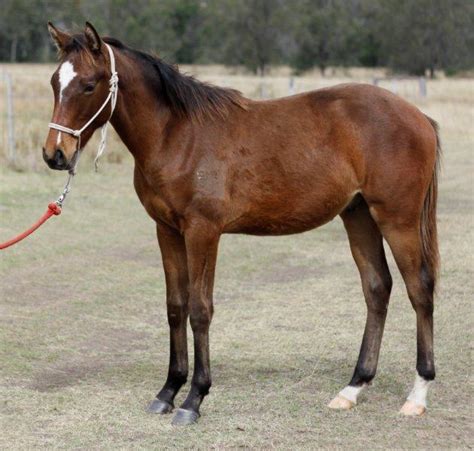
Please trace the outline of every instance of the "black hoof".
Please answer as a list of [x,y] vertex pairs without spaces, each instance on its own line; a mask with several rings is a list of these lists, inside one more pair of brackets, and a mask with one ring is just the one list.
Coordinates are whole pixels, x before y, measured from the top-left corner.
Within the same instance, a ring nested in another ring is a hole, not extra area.
[[174,417],[172,421],[172,425],[177,426],[184,426],[194,424],[196,423],[200,415],[196,412],[190,410],[179,408]]
[[147,409],[148,413],[164,414],[171,413],[174,407],[173,405],[169,403],[156,398],[155,398],[150,404]]

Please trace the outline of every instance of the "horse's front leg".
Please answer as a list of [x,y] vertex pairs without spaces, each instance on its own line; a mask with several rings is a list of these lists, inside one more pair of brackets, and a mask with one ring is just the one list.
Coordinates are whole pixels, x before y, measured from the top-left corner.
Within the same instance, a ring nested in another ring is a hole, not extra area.
[[193,222],[190,228],[186,230],[185,237],[190,285],[189,300],[190,322],[194,337],[194,370],[191,387],[188,396],[177,412],[173,420],[173,425],[186,425],[195,423],[200,415],[199,409],[204,397],[208,394],[211,384],[209,345],[209,329],[213,313],[213,287],[218,245],[220,233],[212,223],[203,220]]
[[165,225],[157,224],[157,230],[158,240],[161,251],[166,282],[167,302],[167,313],[170,330],[170,353],[168,377],[165,384],[148,408],[149,412],[162,414],[171,412],[174,406],[173,402],[176,395],[187,379],[188,371],[187,337],[186,332],[188,313],[189,283],[186,252],[184,237],[174,230]]

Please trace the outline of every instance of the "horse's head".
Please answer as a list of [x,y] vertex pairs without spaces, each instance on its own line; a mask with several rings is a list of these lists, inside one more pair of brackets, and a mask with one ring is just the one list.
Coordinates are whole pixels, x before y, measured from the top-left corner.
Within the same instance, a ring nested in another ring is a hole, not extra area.
[[[60,170],[69,170],[73,169],[79,153],[86,144],[96,129],[107,122],[111,113],[110,101],[93,121],[77,137],[70,132],[81,130],[100,109],[109,95],[109,82],[111,77],[110,58],[107,47],[91,24],[87,23],[83,34],[71,35],[58,29],[49,22],[48,27],[51,36],[59,51],[60,59],[60,65],[52,76],[51,83],[54,94],[54,107],[51,126],[43,151],[43,157],[50,168]],[[65,127],[67,131],[55,129],[57,125]]]

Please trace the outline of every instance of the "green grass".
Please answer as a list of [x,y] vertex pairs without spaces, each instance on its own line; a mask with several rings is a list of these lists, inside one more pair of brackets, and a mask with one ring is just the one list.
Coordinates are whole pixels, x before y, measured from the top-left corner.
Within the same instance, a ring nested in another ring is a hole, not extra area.
[[[402,418],[397,413],[411,387],[415,372],[415,316],[392,258],[389,263],[395,280],[377,378],[354,411],[334,413],[325,405],[349,380],[356,360],[365,320],[365,309],[358,276],[340,219],[307,234],[277,238],[224,236],[221,243],[216,281],[214,319],[211,330],[211,353],[214,384],[203,405],[199,425],[188,428],[172,428],[170,416],[150,416],[144,410],[166,378],[168,355],[168,332],[164,300],[165,286],[153,225],[133,193],[131,159],[125,158],[122,165],[104,164],[99,174],[93,174],[90,162],[83,160],[61,217],[53,219],[22,243],[0,254],[0,448],[230,448],[238,447],[291,449],[300,448],[472,448],[472,327],[473,259],[472,111],[466,103],[424,105],[424,110],[440,121],[445,151],[444,168],[440,194],[439,222],[442,262],[441,284],[435,311],[437,380],[429,395],[429,412],[422,418]],[[60,191],[66,175],[59,173],[19,173],[0,168],[0,241],[28,227]],[[188,385],[176,401],[183,401]]]

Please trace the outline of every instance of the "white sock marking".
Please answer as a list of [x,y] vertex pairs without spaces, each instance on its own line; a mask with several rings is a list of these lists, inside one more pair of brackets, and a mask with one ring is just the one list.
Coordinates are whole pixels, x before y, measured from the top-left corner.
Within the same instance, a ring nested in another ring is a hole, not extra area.
[[417,374],[415,380],[414,386],[412,390],[407,398],[408,400],[413,402],[417,405],[422,405],[420,406],[426,407],[426,399],[429,386],[432,381],[427,381]]
[[358,387],[349,385],[339,392],[339,395],[347,399],[355,404],[357,404],[357,398],[361,391],[365,388],[367,384],[363,384],[363,385]]
[[74,70],[73,64],[69,61],[65,61],[61,66],[59,70],[59,78],[60,86],[59,101],[61,104],[64,89],[67,87],[77,74]]

